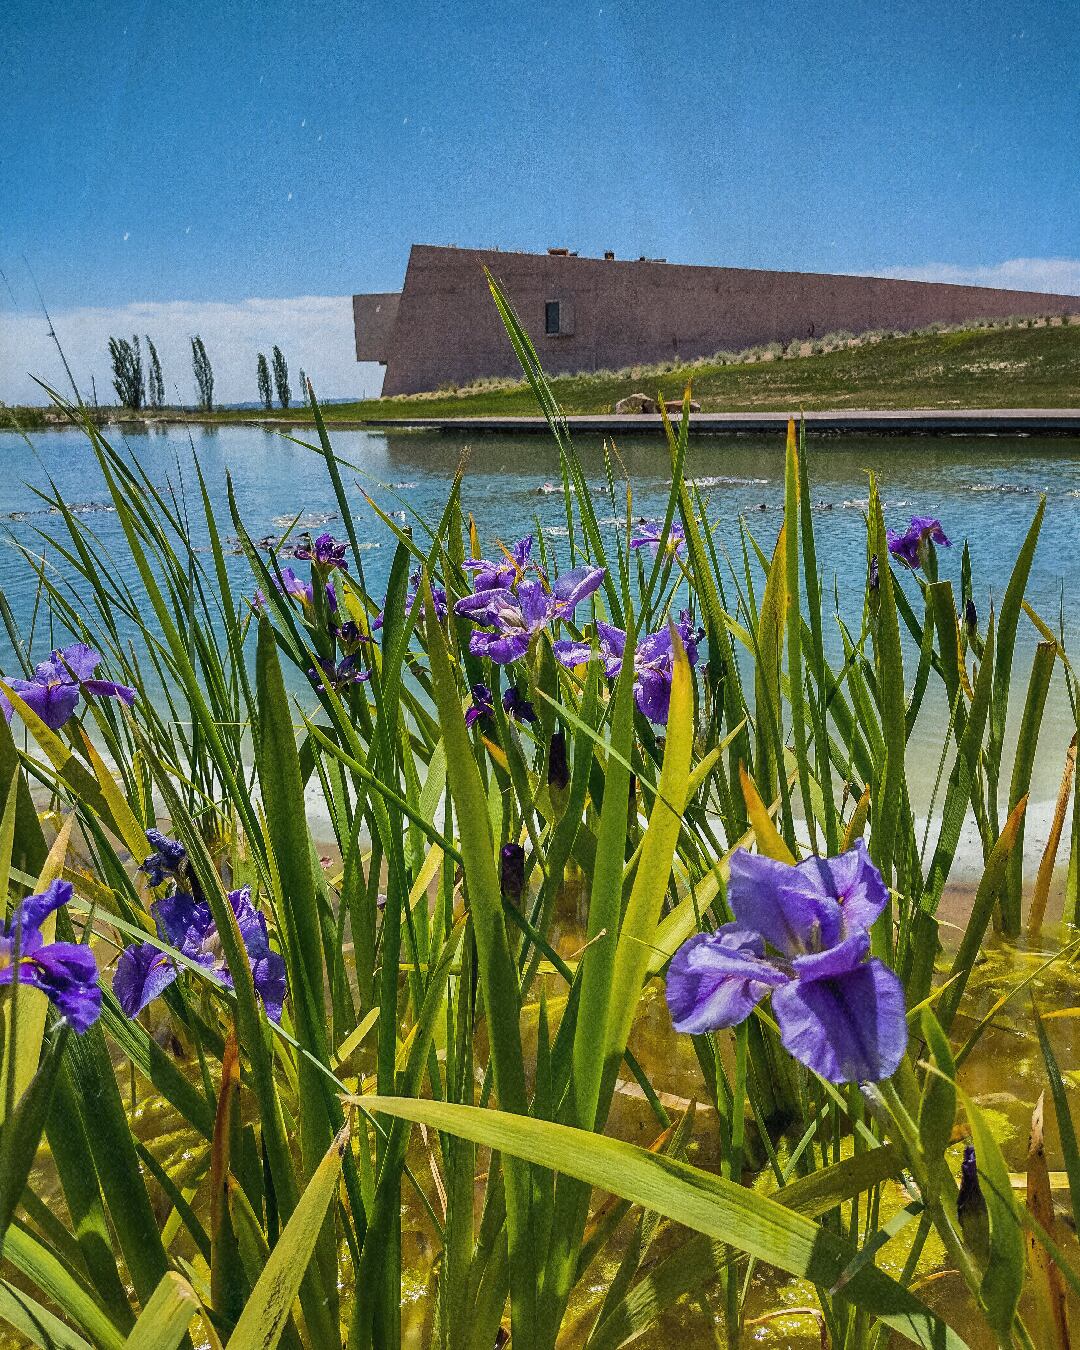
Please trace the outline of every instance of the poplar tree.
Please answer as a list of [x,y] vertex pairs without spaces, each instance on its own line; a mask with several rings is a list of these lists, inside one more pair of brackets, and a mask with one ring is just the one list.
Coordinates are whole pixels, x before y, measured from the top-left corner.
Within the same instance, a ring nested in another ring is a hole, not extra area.
[[113,385],[121,406],[137,412],[144,406],[146,393],[139,337],[134,335],[130,342],[124,338],[109,338],[109,350],[113,373]]
[[149,356],[149,367],[148,390],[150,404],[156,409],[162,408],[164,404],[164,385],[161,364],[154,344],[147,334],[146,339]]
[[191,338],[193,370],[198,390],[200,408],[208,413],[213,411],[213,394],[214,378],[210,361],[201,337],[197,335]]
[[265,354],[259,352],[257,364],[257,377],[259,396],[265,410],[270,411],[272,407],[272,391],[270,371]]
[[272,352],[274,382],[280,407],[287,410],[291,404],[291,393],[288,376],[288,367],[284,356],[279,346],[275,345]]

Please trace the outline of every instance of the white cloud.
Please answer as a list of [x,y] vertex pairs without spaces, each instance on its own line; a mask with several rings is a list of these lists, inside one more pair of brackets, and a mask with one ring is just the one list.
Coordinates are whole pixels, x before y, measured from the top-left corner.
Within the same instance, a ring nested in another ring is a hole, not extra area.
[[885,268],[873,274],[912,280],[942,282],[1029,291],[1053,293],[1071,296],[1080,295],[1080,259],[1060,258],[1015,258],[996,264],[966,267],[943,263],[929,263],[921,266]]
[[[197,332],[204,340],[215,374],[215,401],[226,403],[254,401],[257,397],[256,362],[258,353],[280,344],[288,362],[294,397],[299,391],[299,369],[304,368],[321,398],[356,398],[378,393],[383,375],[380,366],[356,363],[350,296],[304,296],[285,299],[253,298],[235,303],[168,301],[134,303],[113,308],[79,308],[51,313],[53,325],[83,397],[90,401],[93,374],[100,403],[113,402],[108,337],[150,334],[161,358],[168,402],[190,404],[196,400],[189,339]],[[11,309],[0,313],[0,400],[9,403],[41,403],[45,398],[32,375],[70,395],[70,387],[43,313]]]

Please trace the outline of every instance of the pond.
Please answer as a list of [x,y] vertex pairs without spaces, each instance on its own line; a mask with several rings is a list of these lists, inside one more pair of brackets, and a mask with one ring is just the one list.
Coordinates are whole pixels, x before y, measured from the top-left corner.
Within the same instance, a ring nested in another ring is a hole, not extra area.
[[[1067,640],[1078,632],[1080,610],[1072,586],[1080,571],[1080,443],[1070,437],[814,437],[807,445],[824,595],[838,589],[841,612],[857,638],[865,559],[864,522],[869,471],[878,474],[889,526],[903,528],[914,513],[939,517],[954,547],[940,551],[941,574],[959,586],[963,542],[969,545],[981,624],[1000,598],[1041,494],[1047,495],[1047,511],[1026,594],[1055,630],[1063,608]],[[539,525],[557,556],[566,548],[566,527],[557,450],[550,435],[473,437],[412,431],[330,430],[352,501],[368,591],[382,595],[393,555],[394,538],[361,495],[368,492],[403,525],[438,524],[455,470],[466,463],[462,506],[473,515],[485,553]],[[144,426],[106,427],[105,434],[117,448],[124,446],[160,491],[171,487],[187,500],[193,538],[205,540],[192,457],[203,467],[221,535],[236,538],[226,495],[226,473],[232,474],[239,512],[254,541],[274,540],[299,517],[297,528],[341,530],[332,487],[321,458],[302,442],[315,436],[299,427],[293,436],[252,426]],[[0,429],[0,523],[7,537],[0,553],[0,585],[21,635],[33,633],[35,656],[53,644],[35,623],[35,593],[16,541],[43,554],[55,574],[63,576],[62,560],[43,536],[63,534],[62,524],[36,494],[52,481],[71,508],[90,524],[117,560],[117,577],[135,585],[135,569],[90,445],[79,430],[47,429],[24,438]],[[719,545],[741,575],[740,517],[745,518],[761,547],[771,553],[783,510],[784,444],[780,435],[704,436],[691,441],[688,463]],[[1073,722],[1060,678],[1051,687],[1033,779],[1026,848],[1034,859],[1045,841]],[[616,447],[616,471],[630,484],[635,518],[663,513],[670,484],[667,447],[659,438],[632,434]],[[916,809],[927,809],[938,762],[943,709],[932,690],[909,741],[909,773]],[[611,508],[600,437],[590,435],[576,444],[605,530],[625,519],[625,485],[616,479],[614,512]],[[1034,630],[1021,628],[1010,711],[1013,730],[1020,714]],[[249,566],[238,550],[229,560],[238,595],[251,591]],[[832,660],[843,652],[838,626],[826,623],[825,640]],[[0,669],[14,668],[8,636],[0,633]]]
[[[809,442],[810,478],[818,519],[818,555],[826,584],[864,566],[861,543],[869,471],[880,478],[889,526],[904,526],[912,513],[938,516],[956,548],[942,555],[942,575],[959,578],[960,546],[967,539],[976,576],[999,596],[1041,493],[1048,495],[1047,515],[1027,594],[1055,622],[1063,580],[1068,584],[1080,565],[1080,442],[1070,438],[940,437],[815,438]],[[433,525],[442,513],[450,480],[465,454],[467,466],[463,503],[474,516],[483,543],[515,538],[536,519],[556,544],[565,527],[557,451],[549,435],[479,436],[469,443],[455,434],[330,429],[334,449],[356,469],[344,473],[346,485],[370,491],[387,511],[414,513]],[[113,428],[105,433],[115,446],[124,445],[157,486],[186,487],[199,534],[191,463],[193,451],[204,468],[223,535],[233,533],[225,493],[225,472],[232,473],[241,515],[253,539],[281,533],[296,515],[313,527],[336,520],[337,506],[320,458],[282,434],[252,426]],[[737,556],[739,514],[746,514],[761,544],[771,547],[782,507],[784,448],[782,436],[699,437],[692,441],[687,462],[724,544]],[[33,433],[28,443],[11,431],[0,430],[0,520],[16,538],[28,543],[51,524],[32,488],[46,488],[48,476],[75,510],[99,513],[108,495],[89,445],[80,431],[54,429]],[[634,515],[653,515],[665,505],[670,475],[666,446],[658,439],[634,434],[617,446],[616,475],[621,467],[633,490]],[[369,550],[363,560],[371,592],[380,593],[390,566],[389,533],[355,491],[356,525]],[[7,553],[0,560],[0,580],[20,627],[32,613],[22,563]],[[599,494],[606,488],[600,439],[588,436],[577,444],[588,479]],[[93,526],[106,541],[120,534],[119,522],[103,510]],[[624,488],[616,482],[616,501],[625,512]],[[301,428],[296,439],[315,439]],[[1075,605],[1066,617],[1077,623]]]

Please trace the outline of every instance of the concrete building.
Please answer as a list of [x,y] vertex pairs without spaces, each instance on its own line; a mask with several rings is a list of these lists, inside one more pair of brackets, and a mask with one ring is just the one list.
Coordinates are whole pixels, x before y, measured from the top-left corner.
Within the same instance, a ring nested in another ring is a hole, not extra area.
[[484,272],[486,266],[505,288],[549,373],[612,369],[669,359],[688,360],[768,342],[819,337],[833,331],[909,330],[929,324],[1023,315],[1080,313],[1080,297],[869,277],[680,265],[656,259],[616,260],[611,253],[597,260],[554,248],[545,255],[413,245],[402,292],[353,296],[356,360],[385,364],[384,395],[420,392],[491,376],[519,376],[520,368],[488,290]]

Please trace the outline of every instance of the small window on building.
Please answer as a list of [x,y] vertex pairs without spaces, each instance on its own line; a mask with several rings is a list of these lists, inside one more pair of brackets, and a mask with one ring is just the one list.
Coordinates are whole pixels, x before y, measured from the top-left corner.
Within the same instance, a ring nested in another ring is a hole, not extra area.
[[544,308],[544,333],[547,338],[568,338],[574,334],[574,304],[572,299],[564,298],[546,301]]

